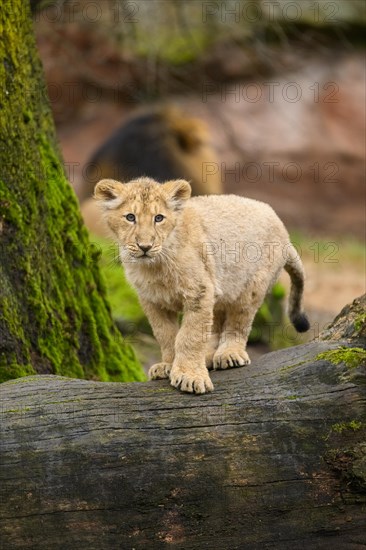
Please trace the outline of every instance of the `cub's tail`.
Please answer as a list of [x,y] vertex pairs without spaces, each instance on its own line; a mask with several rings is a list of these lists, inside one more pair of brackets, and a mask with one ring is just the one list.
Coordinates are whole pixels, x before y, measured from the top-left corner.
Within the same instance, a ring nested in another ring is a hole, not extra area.
[[305,332],[309,330],[310,324],[306,315],[302,310],[302,301],[305,276],[302,262],[295,248],[291,243],[288,249],[286,265],[284,267],[290,276],[291,280],[291,287],[289,299],[289,317],[296,330],[299,332]]

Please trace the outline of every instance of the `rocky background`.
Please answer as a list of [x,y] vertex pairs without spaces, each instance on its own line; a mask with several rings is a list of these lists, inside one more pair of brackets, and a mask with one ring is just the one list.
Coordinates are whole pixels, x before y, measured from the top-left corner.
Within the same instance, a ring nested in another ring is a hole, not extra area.
[[196,0],[190,2],[160,1],[72,1],[34,2],[34,22],[67,174],[76,191],[85,174],[90,155],[132,112],[142,105],[168,102],[180,106],[187,114],[201,117],[208,125],[212,142],[217,152],[224,190],[266,201],[273,206],[290,230],[305,263],[308,276],[305,301],[311,312],[314,337],[342,306],[365,291],[364,215],[365,193],[365,3],[360,0],[308,1],[274,1],[208,2]]

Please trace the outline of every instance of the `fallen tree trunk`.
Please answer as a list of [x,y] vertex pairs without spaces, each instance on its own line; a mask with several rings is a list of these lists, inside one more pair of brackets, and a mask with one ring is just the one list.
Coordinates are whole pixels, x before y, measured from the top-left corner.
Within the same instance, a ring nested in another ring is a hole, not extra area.
[[359,300],[340,317],[322,340],[269,354],[249,367],[212,374],[215,393],[202,396],[178,393],[165,381],[133,384],[103,383],[50,376],[31,376],[2,384],[1,531],[4,548],[89,548],[152,549],[166,547],[190,549],[322,548],[357,549],[365,544],[366,460],[365,428],[366,420],[365,352],[361,348],[365,331],[364,300]]

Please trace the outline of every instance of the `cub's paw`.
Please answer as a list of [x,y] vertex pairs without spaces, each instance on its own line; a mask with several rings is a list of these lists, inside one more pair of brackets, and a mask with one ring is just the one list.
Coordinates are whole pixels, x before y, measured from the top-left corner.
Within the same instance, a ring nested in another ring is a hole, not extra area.
[[197,368],[191,367],[173,367],[170,374],[170,379],[171,385],[179,389],[184,392],[202,394],[212,391],[214,388],[206,368],[201,366]]
[[151,366],[148,373],[149,380],[165,379],[168,378],[172,367],[172,363],[160,362],[162,363],[158,363]]
[[213,360],[213,367],[215,370],[232,368],[235,367],[239,367],[250,364],[250,359],[246,351],[242,350],[238,350],[233,348],[228,348],[221,351],[219,349],[215,354]]

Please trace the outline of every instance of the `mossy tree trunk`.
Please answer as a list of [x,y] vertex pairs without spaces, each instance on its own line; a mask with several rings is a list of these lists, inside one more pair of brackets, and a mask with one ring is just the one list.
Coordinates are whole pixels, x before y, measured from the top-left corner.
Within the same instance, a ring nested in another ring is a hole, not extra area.
[[89,243],[74,194],[64,175],[56,144],[54,126],[45,91],[42,69],[35,46],[29,2],[21,0],[4,1],[0,13],[2,36],[0,44],[1,61],[0,66],[1,95],[0,101],[0,375],[2,381],[30,374],[51,373],[74,377],[125,381],[142,379],[143,375],[132,349],[124,343],[112,320],[97,262],[98,254]]
[[1,386],[2,417],[1,431],[0,535],[4,548],[85,549],[204,549],[353,550],[364,548],[366,488],[366,400],[364,339],[366,330],[364,297],[345,310],[321,340],[268,354],[248,367],[213,373],[214,393],[200,396],[178,393],[166,380],[140,384],[107,384],[54,377],[36,376],[8,382]]

